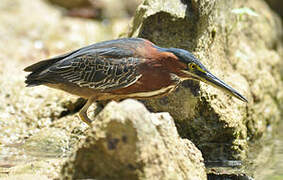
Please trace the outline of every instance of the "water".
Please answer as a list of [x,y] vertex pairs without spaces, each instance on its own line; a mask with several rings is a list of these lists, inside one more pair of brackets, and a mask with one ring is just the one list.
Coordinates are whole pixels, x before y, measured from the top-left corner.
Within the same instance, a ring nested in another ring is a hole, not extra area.
[[259,180],[283,180],[283,121],[281,121],[281,122],[278,129],[278,133],[274,141],[275,147],[274,145],[273,155],[270,160],[269,163],[268,167],[263,170],[262,175],[259,174],[259,176],[255,176],[256,178],[254,179]]

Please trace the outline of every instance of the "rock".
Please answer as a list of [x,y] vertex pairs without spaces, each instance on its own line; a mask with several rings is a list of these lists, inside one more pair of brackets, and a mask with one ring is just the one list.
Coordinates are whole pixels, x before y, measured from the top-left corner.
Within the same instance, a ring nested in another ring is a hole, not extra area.
[[34,180],[39,180],[37,179],[44,180],[49,180],[51,179],[46,176],[43,176],[31,174],[22,174],[20,175],[16,175],[12,177],[5,177],[0,179],[3,180],[27,180],[25,179]]
[[52,3],[53,3],[66,8],[76,8],[81,7],[90,6],[91,4],[90,0],[70,0],[66,1],[62,0],[47,0],[50,1]]
[[43,128],[37,133],[28,138],[24,144],[24,148],[26,152],[33,155],[33,156],[50,157],[60,157],[64,155],[69,149],[70,147],[69,134],[63,130],[62,129],[54,128]]
[[283,6],[283,2],[280,0],[265,0],[273,10],[281,16],[281,18],[283,17],[283,13],[282,10]]
[[243,174],[236,175],[232,174],[226,174],[222,175],[221,173],[221,175],[217,174],[208,174],[208,180],[213,180],[217,179],[222,180],[230,179],[245,180],[253,180],[255,179],[247,175]]
[[94,122],[92,128],[87,135],[85,139],[80,142],[72,157],[64,164],[62,171],[63,179],[81,179],[85,178],[104,179],[195,179],[206,179],[203,161],[200,151],[188,140],[180,138],[176,130],[173,120],[168,113],[163,113],[153,114],[149,113],[143,105],[133,100],[126,100],[120,103],[110,102],[98,116]]
[[163,47],[175,47],[189,50],[194,53],[209,70],[248,98],[249,103],[244,103],[210,86],[201,83],[188,81],[183,83],[177,91],[163,98],[143,101],[149,109],[156,112],[165,111],[169,112],[177,123],[178,131],[181,136],[192,140],[202,152],[206,161],[239,160],[246,160],[249,150],[249,143],[261,140],[269,136],[268,129],[276,129],[277,123],[280,119],[280,112],[283,106],[277,102],[282,102],[282,90],[283,86],[279,71],[282,52],[282,28],[280,20],[268,7],[264,1],[257,0],[245,1],[211,1],[205,0],[181,1],[169,0],[165,1],[151,0],[146,0],[138,8],[130,30],[128,36],[146,38]]
[[62,160],[56,159],[49,159],[48,161],[44,160],[40,161],[39,160],[32,162],[30,162],[23,164],[10,168],[8,173],[6,177],[1,175],[1,180],[3,179],[8,180],[34,180],[38,179],[43,180],[49,179],[54,179],[58,177],[58,167],[62,167]]
[[[32,169],[22,168],[32,166],[28,163],[36,164],[48,172],[47,176],[53,178],[52,172],[57,170],[48,171],[48,162],[54,154],[59,156],[57,161],[62,161],[62,157],[67,153],[77,139],[82,138],[87,127],[76,115],[71,116],[84,103],[76,97],[63,92],[42,86],[31,88],[26,88],[24,82],[25,77],[27,74],[22,70],[27,66],[40,60],[72,50],[88,44],[107,39],[112,39],[111,25],[101,25],[101,23],[93,20],[83,20],[62,16],[60,11],[52,6],[46,4],[44,0],[38,0],[30,2],[29,0],[1,0],[0,7],[0,73],[0,80],[1,84],[0,95],[0,177],[5,177],[16,180],[19,176],[29,174],[29,176],[35,173],[39,176],[45,173],[37,168]],[[27,140],[26,149],[33,147],[33,152],[36,153],[36,158],[22,150],[25,140]],[[60,166],[58,165],[53,168],[59,170]],[[48,155],[52,156],[47,158],[43,156]]]
[[102,0],[103,4],[104,4],[103,15],[104,17],[109,18],[114,18],[131,16],[134,14],[137,7],[142,1],[140,0]]
[[[27,138],[39,131],[39,128],[44,128],[52,125],[59,127],[53,123],[68,115],[78,111],[83,102],[76,97],[61,91],[41,86],[30,88],[25,88],[24,79],[27,74],[22,70],[27,66],[40,60],[54,56],[106,38],[112,37],[112,35],[107,33],[106,28],[96,21],[80,20],[61,16],[60,11],[46,4],[41,0],[31,3],[27,0],[2,0],[0,4],[0,21],[2,25],[0,28],[0,60],[0,79],[2,87],[0,90],[0,132],[0,144],[10,144],[22,142],[24,138]],[[77,127],[84,124],[77,118],[72,118],[69,122],[74,125],[65,125],[60,127],[72,129],[75,125]],[[30,12],[32,8],[33,14],[31,17]]]
[[49,0],[49,2],[54,3],[52,4],[58,5],[67,9],[67,15],[72,16],[86,18],[93,18],[103,20],[106,18],[112,20],[110,19],[117,18],[122,18],[129,17],[133,15],[137,7],[141,2],[141,0],[71,0],[67,1],[61,0]]
[[[247,106],[212,87],[190,81],[186,82],[174,93],[167,97],[145,102],[149,109],[155,111],[169,111],[176,121],[181,138],[177,133],[172,120],[167,114],[150,114],[138,105],[141,113],[113,112],[102,113],[89,134],[90,145],[80,143],[79,148],[88,152],[88,146],[97,145],[103,152],[93,151],[104,155],[93,160],[97,163],[108,157],[106,163],[97,164],[99,168],[109,165],[109,171],[103,170],[97,173],[102,176],[125,166],[125,162],[134,162],[116,175],[130,175],[138,178],[150,176],[154,171],[158,172],[154,177],[180,179],[188,177],[205,178],[201,154],[188,139],[192,140],[202,151],[206,160],[245,160],[249,148],[248,144],[268,137],[268,131],[276,129],[283,106],[282,80],[283,75],[282,60],[281,23],[261,0],[242,1],[210,1],[206,0],[180,1],[166,0],[168,1],[145,0],[138,11],[129,35],[145,37],[162,46],[183,48],[193,51],[212,72],[244,94],[250,101]],[[74,114],[82,104],[77,98],[60,91],[41,86],[34,88],[25,88],[23,68],[39,60],[51,57],[89,44],[108,39],[113,39],[113,31],[116,37],[122,31],[121,24],[128,24],[123,21],[106,24],[97,21],[66,17],[59,9],[47,4],[42,0],[33,1],[25,0],[0,0],[0,80],[2,88],[0,90],[0,176],[9,179],[56,178],[64,158],[57,158],[54,163],[50,158],[31,157],[23,152],[21,144],[27,139],[27,146],[39,148],[34,150],[44,155],[44,152],[63,154],[65,150],[69,151],[77,140],[84,139],[88,127]],[[71,161],[64,166],[65,174],[68,169],[67,165],[77,167],[70,162],[86,162],[86,166],[78,167],[79,170],[89,169],[89,161],[85,160],[79,150]],[[134,122],[117,118],[116,120],[110,118],[122,115],[129,117],[140,113],[140,117]],[[112,103],[110,107],[129,110],[125,105]],[[124,129],[129,139],[125,144],[120,132]],[[54,149],[46,149],[45,145],[51,138]],[[74,171],[71,175],[75,176],[84,175],[85,171]],[[109,17],[115,17],[116,13],[112,8]],[[144,153],[134,155],[135,150]],[[277,71],[281,67],[281,77]],[[140,122],[144,116],[150,117]],[[189,5],[180,2],[192,2]],[[39,144],[32,145],[36,140]],[[134,172],[127,169],[136,169]],[[87,157],[94,158],[91,154]],[[133,122],[128,124],[122,122]]]

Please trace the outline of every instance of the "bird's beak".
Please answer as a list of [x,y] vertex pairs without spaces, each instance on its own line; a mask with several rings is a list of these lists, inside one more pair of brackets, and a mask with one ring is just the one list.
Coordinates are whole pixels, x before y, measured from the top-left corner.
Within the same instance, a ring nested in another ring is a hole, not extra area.
[[232,96],[236,97],[237,98],[242,101],[247,102],[249,101],[244,97],[244,96],[239,93],[233,88],[228,85],[209,72],[207,71],[197,71],[199,72],[192,74],[191,72],[190,75],[193,75],[193,79],[196,79],[202,81],[215,87],[223,91],[224,91]]
[[205,82],[216,87],[237,98],[240,100],[245,101],[243,102],[248,102],[246,98],[235,90],[235,89],[231,87],[215,76],[209,72],[205,72],[207,73],[201,73],[204,74],[200,79]]

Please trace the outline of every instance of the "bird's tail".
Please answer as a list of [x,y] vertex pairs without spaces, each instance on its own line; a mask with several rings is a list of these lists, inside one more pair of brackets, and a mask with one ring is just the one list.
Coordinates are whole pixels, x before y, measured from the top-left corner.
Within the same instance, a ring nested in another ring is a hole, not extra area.
[[52,74],[48,73],[48,69],[52,66],[57,62],[64,59],[73,54],[79,51],[80,49],[73,51],[56,57],[38,62],[38,63],[33,64],[25,68],[24,71],[28,72],[32,72],[26,77],[25,83],[26,83],[28,87],[33,86],[41,85],[43,84],[50,83],[50,80],[53,78],[57,79]]
[[46,60],[41,61],[37,63],[31,65],[25,68],[24,71],[29,72],[31,72],[26,78],[25,82],[27,87],[30,87],[40,85],[47,83],[48,83],[48,78],[45,77],[44,72],[46,72],[48,69],[50,67],[55,63],[63,58],[61,57],[57,57],[59,58],[54,58]]
[[26,78],[25,82],[27,87],[30,87],[39,85],[44,84],[44,80],[41,78],[40,77],[40,73],[49,67],[54,63],[52,60],[45,60],[31,65],[25,68],[24,71],[29,72],[31,72]]
[[47,83],[45,82],[40,80],[36,80],[29,79],[25,80],[26,86],[27,87],[31,87],[41,85]]

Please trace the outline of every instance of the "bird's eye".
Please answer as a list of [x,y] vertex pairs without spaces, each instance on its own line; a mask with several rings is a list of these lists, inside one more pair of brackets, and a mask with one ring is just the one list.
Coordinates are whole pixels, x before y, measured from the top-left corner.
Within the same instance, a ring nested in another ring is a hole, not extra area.
[[192,63],[190,63],[189,66],[189,68],[193,70],[194,69],[196,69],[196,64]]

